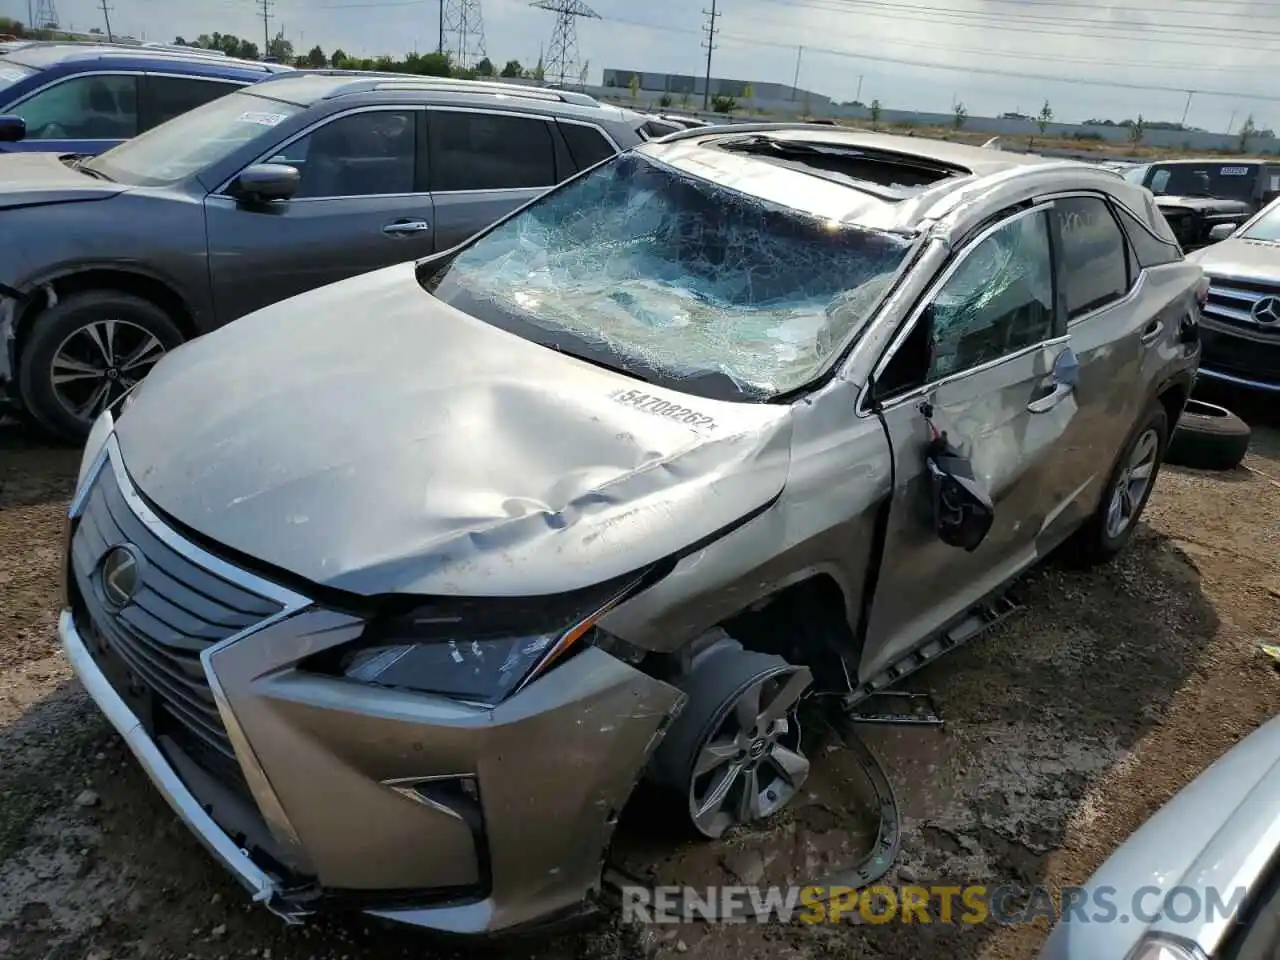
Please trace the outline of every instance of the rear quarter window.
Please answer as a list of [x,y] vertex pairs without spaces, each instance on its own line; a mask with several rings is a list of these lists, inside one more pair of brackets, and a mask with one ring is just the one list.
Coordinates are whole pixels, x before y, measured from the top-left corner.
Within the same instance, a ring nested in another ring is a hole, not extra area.
[[1141,267],[1148,268],[1183,260],[1181,251],[1175,244],[1167,242],[1157,237],[1136,217],[1123,207],[1117,207],[1118,218]]
[[586,169],[611,156],[616,152],[613,146],[598,128],[587,125],[562,121],[557,124],[568,147],[574,163],[579,170]]

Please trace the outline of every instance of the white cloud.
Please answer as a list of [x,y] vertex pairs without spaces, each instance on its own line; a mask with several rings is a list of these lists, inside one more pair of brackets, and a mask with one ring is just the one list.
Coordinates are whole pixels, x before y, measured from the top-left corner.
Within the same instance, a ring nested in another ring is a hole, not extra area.
[[[717,0],[721,30],[712,73],[757,81],[791,83],[801,45],[801,85],[840,99],[853,99],[861,81],[862,100],[879,99],[888,107],[946,111],[956,97],[974,114],[1036,111],[1047,98],[1061,120],[1144,115],[1149,119],[1181,120],[1189,90],[1195,90],[1187,122],[1218,131],[1251,112],[1260,126],[1280,126],[1280,101],[1249,99],[1245,95],[1276,96],[1271,67],[1280,48],[1280,6],[1255,0],[1121,0],[1115,4],[1086,0]],[[701,74],[706,63],[701,34],[704,0],[588,0],[605,19],[578,21],[579,50],[594,79],[604,66]],[[438,0],[272,0],[273,31],[282,24],[297,46],[340,47],[369,55],[435,48],[438,23]],[[256,0],[111,0],[115,28],[159,40],[219,30],[261,40],[262,24]],[[555,15],[528,7],[526,0],[482,0],[488,54],[498,64],[510,58],[532,63],[551,36]],[[58,0],[62,21],[82,29],[102,23],[96,0]],[[0,12],[26,19],[26,0],[0,0]],[[1080,80],[1098,80],[1115,86],[1090,85]]]

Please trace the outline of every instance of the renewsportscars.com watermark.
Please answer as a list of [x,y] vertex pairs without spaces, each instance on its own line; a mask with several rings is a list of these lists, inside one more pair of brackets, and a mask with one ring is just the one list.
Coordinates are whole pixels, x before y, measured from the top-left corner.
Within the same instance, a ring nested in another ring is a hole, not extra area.
[[1177,921],[1234,919],[1246,895],[1242,887],[1227,893],[1212,888],[1205,890],[1180,886],[1165,891],[1150,885],[1123,896],[1111,886],[1061,888],[1056,895],[1044,887],[967,885],[899,886],[875,885],[862,889],[814,886],[772,887],[724,886],[702,888],[625,886],[621,888],[623,918],[642,923],[720,922],[799,923],[814,924],[844,922],[926,924],[1026,924],[1041,920],[1086,923],[1151,923],[1161,916]]

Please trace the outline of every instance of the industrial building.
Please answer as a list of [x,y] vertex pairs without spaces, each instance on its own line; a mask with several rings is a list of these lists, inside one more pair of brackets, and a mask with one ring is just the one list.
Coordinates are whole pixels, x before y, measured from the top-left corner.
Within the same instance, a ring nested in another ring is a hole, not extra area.
[[[676,99],[683,96],[701,97],[706,87],[705,77],[604,68],[602,85],[606,88],[628,89],[635,77],[640,91],[669,94]],[[710,81],[710,96],[729,96],[739,100],[750,99],[762,101],[790,101],[805,102],[812,106],[831,104],[830,98],[820,94],[779,83],[750,81],[713,77]]]

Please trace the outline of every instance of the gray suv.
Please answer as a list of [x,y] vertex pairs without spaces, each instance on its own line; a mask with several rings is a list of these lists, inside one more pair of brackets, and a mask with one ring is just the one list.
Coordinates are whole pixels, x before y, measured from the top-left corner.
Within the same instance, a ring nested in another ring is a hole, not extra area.
[[328,72],[283,74],[204,105],[95,158],[79,160],[51,155],[0,155],[0,383],[43,427],[68,438],[82,440],[94,418],[141,378],[168,349],[265,305],[337,280],[449,249],[556,183],[647,137],[647,117],[602,105],[582,94],[503,84]]
[[641,777],[670,790],[689,826],[709,839],[776,813],[803,792],[810,765],[796,707],[809,694],[859,702],[975,634],[988,598],[1052,550],[1095,564],[1122,549],[1134,531],[1195,375],[1202,272],[1183,258],[1149,193],[1097,168],[940,142],[797,125],[691,129],[637,147],[569,181],[455,250],[341,282],[276,305],[171,352],[90,434],[70,515],[67,603],[58,625],[70,663],[181,817],[254,895],[287,917],[341,902],[407,922],[461,933],[503,930],[571,913],[593,899],[616,820]]

